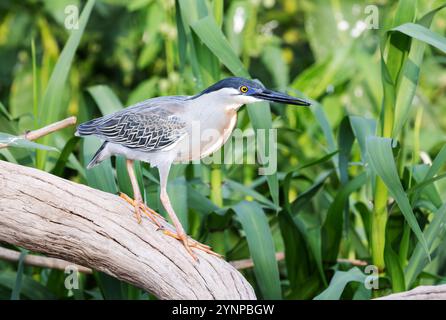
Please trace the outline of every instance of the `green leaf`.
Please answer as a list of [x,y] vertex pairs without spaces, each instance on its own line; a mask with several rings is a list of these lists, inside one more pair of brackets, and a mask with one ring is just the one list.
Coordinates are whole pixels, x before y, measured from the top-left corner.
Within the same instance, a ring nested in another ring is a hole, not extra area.
[[[315,101],[311,101],[312,105],[311,104],[310,109],[318,122],[322,130],[324,135],[327,142],[327,152],[330,153],[337,151],[336,141],[333,134],[333,131],[322,106],[322,105]],[[339,177],[340,175],[338,164],[338,155],[334,155],[332,159],[335,169]]]
[[400,259],[398,255],[394,252],[389,243],[389,241],[386,241],[385,249],[384,253],[384,257],[386,268],[386,273],[390,276],[392,283],[392,290],[395,294],[395,292],[401,292],[406,290],[405,283],[404,274],[400,263]]
[[212,16],[207,16],[195,22],[191,26],[194,31],[203,42],[224,65],[235,75],[243,77],[249,77],[248,73],[228,42],[223,33],[216,23]]
[[17,272],[15,283],[14,287],[11,294],[11,300],[20,300],[20,294],[22,285],[22,281],[24,269],[24,260],[29,251],[26,250],[22,250],[19,257]]
[[429,255],[428,247],[425,239],[416,219],[407,196],[400,181],[393,156],[391,144],[392,140],[388,138],[374,137],[369,137],[366,142],[367,148],[367,152],[370,165],[373,170],[383,181],[387,188],[394,198],[397,203],[407,222],[415,234],[421,245],[424,249],[426,254]]
[[[40,125],[46,125],[55,122],[63,113],[67,109],[66,106],[61,103],[69,71],[76,51],[79,44],[95,2],[95,0],[88,0],[79,18],[79,26],[77,29],[73,29],[67,42],[63,49],[51,75],[43,97],[39,105],[39,115]],[[45,150],[37,153],[37,164],[38,168],[44,168],[46,163],[47,154]],[[50,136],[48,135],[42,138],[42,143],[46,145],[50,140]]]
[[[56,296],[43,285],[35,280],[31,277],[24,274],[23,273],[20,293],[22,297],[35,300],[45,300],[56,299]],[[9,270],[3,270],[0,273],[0,287],[6,287],[12,291],[16,283],[17,273]]]
[[56,163],[56,164],[52,170],[51,173],[55,175],[60,176],[62,175],[67,163],[69,156],[71,155],[75,148],[78,144],[80,140],[80,138],[76,137],[72,137],[66,144],[63,149]]
[[281,299],[281,291],[279,274],[277,262],[275,256],[275,250],[271,232],[266,216],[261,207],[255,202],[243,201],[233,207],[246,235],[250,253],[254,263],[254,270],[263,298],[268,299]]
[[11,134],[0,132],[0,144],[5,144],[9,147],[16,147],[30,149],[36,149],[54,151],[60,151],[56,148],[40,144],[23,138],[23,137],[11,135]]
[[[408,191],[410,192],[414,192],[411,202],[414,203],[418,200],[421,190],[425,187],[429,185],[436,180],[434,177],[441,168],[446,162],[446,145],[444,145],[439,152],[432,163],[428,170],[425,174],[421,181],[417,181],[419,182]],[[431,194],[434,192],[430,192]]]
[[339,251],[339,247],[342,236],[343,219],[344,221],[343,212],[350,194],[362,187],[367,181],[367,177],[366,173],[362,173],[348,182],[339,190],[329,208],[327,214],[322,230],[323,242],[323,248],[322,253],[325,259],[332,262],[336,260]]
[[376,133],[376,121],[373,119],[369,119],[357,116],[350,116],[349,118],[352,129],[360,147],[361,157],[363,163],[367,163],[366,142],[366,138],[370,136],[374,136]]
[[272,202],[261,194],[257,192],[253,189],[245,186],[244,185],[232,180],[227,179],[224,183],[228,185],[234,191],[242,193],[247,196],[251,196],[253,199],[262,204],[272,209],[277,211],[281,209],[281,208],[277,206]]
[[[434,213],[434,217],[427,227],[424,232],[424,236],[428,245],[430,254],[438,247],[439,243],[440,245],[439,236],[440,234],[444,233],[444,225],[446,221],[446,202]],[[410,287],[424,268],[430,261],[426,255],[425,250],[421,243],[418,243],[415,248],[409,261],[407,266],[404,271],[406,282],[406,286]]]
[[107,300],[121,300],[127,297],[124,296],[122,288],[127,284],[107,274],[100,272],[94,271],[94,275],[101,291],[103,298]]
[[[188,232],[189,228],[188,210],[187,187],[187,181],[181,176],[174,179],[173,180],[172,175],[167,187],[167,191],[171,200],[172,206],[186,232]],[[175,170],[175,167],[171,169]]]
[[304,237],[295,224],[291,215],[286,209],[285,211],[280,212],[278,217],[281,232],[285,248],[285,260],[287,269],[287,273],[291,289],[296,296],[300,292],[310,273],[312,271]]
[[413,23],[406,23],[404,24],[392,29],[392,31],[398,31],[411,37],[424,42],[431,45],[440,50],[446,53],[446,38],[439,35],[433,32],[429,29],[419,24]]
[[[422,62],[425,49],[425,42],[415,39],[413,39],[411,43],[409,54],[402,68],[396,98],[394,127],[392,136],[396,137],[400,132],[409,117],[419,78],[420,67]],[[418,22],[418,24],[427,28],[431,25],[433,18],[438,11],[446,7],[446,5],[442,5],[423,16]]]
[[346,285],[351,282],[359,282],[361,286],[364,284],[366,279],[366,275],[361,272],[361,270],[355,267],[347,271],[336,271],[333,277],[330,282],[329,286],[324,291],[314,298],[314,300],[339,300],[344,290]]
[[104,85],[97,85],[88,88],[88,91],[94,99],[102,114],[105,115],[122,110],[123,106],[117,97],[109,87]]
[[[408,51],[410,47],[410,38],[398,33],[393,33],[389,35],[389,46],[387,58],[387,62],[389,67],[389,75],[392,81],[396,83],[402,66],[405,60]],[[394,18],[393,25],[396,26],[407,22],[411,22],[415,20],[416,6],[416,0],[407,0],[403,1],[399,1],[397,9],[395,13]]]
[[[114,176],[110,159],[106,159],[92,169],[86,170],[87,181],[88,185],[94,188],[99,189],[103,191],[115,194],[118,192],[117,186],[115,182]],[[90,161],[97,150],[101,144],[96,138],[92,137],[85,137],[83,141],[83,160],[85,165]]]

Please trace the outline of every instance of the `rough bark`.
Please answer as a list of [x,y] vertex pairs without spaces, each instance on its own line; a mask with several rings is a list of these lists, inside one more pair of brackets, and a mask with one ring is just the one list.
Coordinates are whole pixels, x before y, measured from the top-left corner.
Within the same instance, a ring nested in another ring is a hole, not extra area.
[[193,261],[180,242],[163,234],[146,218],[139,226],[134,219],[132,206],[117,196],[66,180],[38,170],[6,162],[0,160],[0,240],[51,256],[104,272],[152,293],[161,299],[256,299],[255,294],[251,286],[235,268],[222,259],[197,251],[199,263]]
[[420,286],[413,289],[409,291],[393,294],[377,299],[375,300],[446,300],[446,285],[439,285],[437,286]]

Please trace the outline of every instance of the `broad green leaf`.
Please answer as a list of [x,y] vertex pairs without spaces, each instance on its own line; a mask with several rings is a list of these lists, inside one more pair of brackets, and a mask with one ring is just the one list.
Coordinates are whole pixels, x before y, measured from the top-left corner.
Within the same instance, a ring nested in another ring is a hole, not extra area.
[[171,200],[172,206],[186,232],[188,232],[189,228],[188,209],[188,203],[187,194],[188,196],[187,181],[182,177],[178,177],[174,179],[171,178],[167,188],[170,200]]
[[81,139],[77,137],[73,137],[67,142],[60,155],[56,163],[56,164],[52,170],[51,173],[58,176],[62,176],[64,170],[67,165],[67,162],[69,157],[77,146],[80,140]]
[[100,272],[94,271],[94,275],[101,291],[102,295],[105,300],[121,300],[127,298],[124,294],[122,288],[126,286],[126,284],[111,276],[107,274]]
[[117,97],[109,87],[104,85],[97,85],[88,88],[88,91],[94,99],[102,114],[105,115],[122,110],[123,106]]
[[[389,67],[389,75],[393,82],[397,82],[399,73],[403,64],[410,47],[410,39],[404,35],[391,33],[389,37],[389,46],[387,58],[387,63]],[[416,12],[416,0],[407,0],[403,1],[399,1],[397,9],[394,16],[393,26],[397,26],[404,23],[414,21]]]
[[[414,193],[411,199],[412,203],[417,201],[423,188],[430,186],[429,187],[429,196],[435,196],[435,194],[438,194],[435,189],[432,189],[432,186],[429,185],[436,180],[434,177],[441,168],[446,162],[446,145],[441,148],[441,149],[435,158],[430,167],[425,174],[423,178],[418,181],[416,185],[409,190],[409,192],[414,192]],[[416,169],[417,167],[414,168],[415,179],[419,180],[418,179]],[[434,203],[442,202],[440,198],[439,201],[434,201]]]
[[[439,235],[444,232],[444,225],[446,222],[446,203],[436,211],[432,220],[429,224],[424,232],[424,236],[426,240],[429,249],[429,253],[433,253],[439,244]],[[424,268],[430,261],[426,255],[425,249],[422,245],[422,243],[418,243],[414,251],[413,252],[408,264],[404,271],[406,282],[406,286],[410,287],[416,279],[416,278]]]
[[[79,19],[79,27],[72,30],[69,38],[54,68],[42,99],[39,105],[39,117],[40,125],[46,125],[57,121],[66,109],[65,105],[61,104],[66,82],[71,65],[73,61],[76,50],[79,44],[95,2],[95,0],[88,0],[84,7]],[[43,169],[46,165],[47,152],[45,150],[37,153],[37,167]],[[42,144],[48,145],[50,139],[50,134],[41,139]]]
[[192,24],[191,26],[194,31],[206,45],[234,75],[245,77],[249,77],[248,73],[228,42],[221,30],[216,23],[212,16],[207,16],[199,20]]
[[[312,105],[311,104],[310,109],[318,122],[321,128],[327,143],[327,152],[330,153],[337,151],[336,141],[334,137],[332,129],[322,106],[322,105],[315,101],[311,101]],[[336,170],[338,177],[340,176],[338,165],[338,157],[340,156],[335,154],[332,158],[332,161]]]
[[225,182],[230,188],[237,192],[239,192],[251,197],[258,202],[272,209],[277,211],[281,209],[281,208],[277,206],[272,202],[261,194],[257,192],[253,189],[245,186],[244,185],[232,180],[227,179]]
[[336,271],[333,277],[330,282],[329,286],[324,291],[314,298],[314,300],[339,300],[344,290],[346,285],[351,282],[358,282],[363,286],[367,277],[361,270],[355,267],[347,271]]
[[323,243],[322,253],[325,259],[332,262],[336,260],[339,251],[339,247],[342,236],[342,230],[344,217],[343,216],[343,212],[348,199],[351,193],[362,187],[367,181],[367,174],[362,173],[349,181],[339,190],[329,208],[327,214],[326,219],[323,225],[322,232]]
[[418,40],[422,41],[433,46],[438,49],[446,53],[446,38],[439,35],[435,33],[429,29],[419,24],[413,23],[407,23],[392,29],[392,31],[398,31]]
[[397,203],[407,222],[419,241],[426,254],[429,255],[428,247],[425,239],[413,212],[408,198],[401,184],[393,156],[391,144],[391,139],[387,138],[373,137],[369,137],[366,142],[369,163],[374,172],[382,179],[388,190],[392,195]]
[[17,272],[15,283],[14,287],[11,294],[11,300],[20,300],[20,294],[22,285],[22,281],[24,269],[24,260],[28,252],[27,250],[22,250],[19,257]]
[[[56,299],[56,296],[51,292],[43,285],[39,282],[35,280],[31,277],[27,275],[23,274],[20,293],[22,297],[34,300],[49,300]],[[4,287],[9,289],[12,291],[16,283],[17,273],[9,270],[3,270],[0,273],[0,287]]]
[[[414,98],[419,77],[420,69],[426,45],[425,42],[416,39],[412,39],[410,51],[401,71],[401,80],[400,78],[396,97],[395,114],[395,122],[392,136],[396,137],[400,132],[410,115],[413,98]],[[442,5],[423,16],[418,22],[419,25],[429,28],[435,15],[439,10],[443,9],[446,5]]]
[[386,268],[386,273],[390,276],[392,284],[392,290],[395,294],[395,292],[401,292],[406,290],[404,275],[401,264],[400,263],[400,259],[398,255],[394,252],[389,243],[389,241],[386,241],[385,249],[384,253],[384,257]]
[[281,299],[281,291],[278,267],[275,255],[275,250],[270,228],[265,214],[260,206],[255,202],[243,201],[233,207],[246,235],[250,253],[254,263],[254,270],[263,298],[268,299]]
[[0,132],[0,145],[5,144],[9,147],[16,147],[30,149],[36,149],[54,151],[58,151],[58,149],[56,148],[44,145],[25,139],[22,137]]
[[[348,116],[345,116],[341,122],[339,129],[338,141],[339,151],[339,155],[338,157],[339,161],[338,168],[339,166],[340,179],[341,185],[345,185],[349,180],[348,168],[350,155],[354,140],[355,139]],[[347,233],[350,225],[349,216],[349,203],[348,198],[345,204],[344,215],[344,233]]]
[[279,224],[285,248],[285,260],[287,268],[287,273],[291,289],[296,296],[301,290],[302,286],[306,281],[312,271],[309,259],[310,256],[307,251],[307,247],[303,236],[299,229],[295,224],[291,215],[287,210],[285,210],[279,213]]
[[376,133],[376,121],[373,119],[369,119],[357,116],[350,116],[350,123],[355,136],[358,142],[360,148],[361,154],[361,158],[363,163],[367,163],[366,142],[366,138],[370,136],[374,136]]
[[[88,185],[94,188],[111,193],[116,194],[118,191],[114,176],[112,167],[110,159],[106,159],[92,169],[86,170],[87,181]],[[85,166],[91,160],[93,156],[100,146],[101,142],[97,139],[93,137],[84,137],[83,146],[83,160]]]

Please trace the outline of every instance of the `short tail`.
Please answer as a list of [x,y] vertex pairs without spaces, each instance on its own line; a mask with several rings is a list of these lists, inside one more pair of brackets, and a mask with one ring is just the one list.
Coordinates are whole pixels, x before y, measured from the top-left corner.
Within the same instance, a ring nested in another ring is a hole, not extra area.
[[110,156],[110,155],[106,148],[105,147],[107,146],[108,142],[104,142],[101,146],[97,151],[90,162],[88,163],[87,168],[87,169],[91,169]]
[[79,125],[75,133],[75,136],[86,136],[91,135],[96,133],[97,127],[97,120],[99,119],[94,119],[89,121],[88,121]]

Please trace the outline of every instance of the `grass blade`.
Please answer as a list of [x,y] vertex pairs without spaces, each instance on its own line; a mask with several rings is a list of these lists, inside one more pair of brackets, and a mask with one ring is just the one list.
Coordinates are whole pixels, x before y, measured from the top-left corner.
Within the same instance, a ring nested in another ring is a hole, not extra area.
[[22,250],[19,257],[18,266],[15,283],[14,287],[11,294],[11,300],[20,300],[20,294],[22,286],[22,281],[24,269],[24,260],[28,252],[27,250]]
[[[70,36],[56,64],[52,73],[43,97],[39,106],[39,118],[41,126],[55,122],[62,114],[62,112],[67,108],[61,104],[63,93],[70,68],[77,48],[79,44],[95,2],[95,0],[88,0],[79,19],[79,27],[71,32]],[[44,169],[46,165],[47,151],[45,150],[37,153],[37,168]],[[49,144],[50,138],[52,136],[48,135],[41,139],[42,144],[46,145]]]
[[427,243],[420,228],[413,212],[408,198],[401,184],[393,156],[391,144],[392,139],[377,137],[369,137],[366,143],[369,163],[374,172],[381,178],[387,188],[394,198],[409,225],[419,241],[426,254],[429,255]]
[[[400,132],[409,117],[413,99],[415,95],[416,89],[418,83],[420,68],[423,58],[426,45],[423,41],[413,39],[408,57],[403,66],[401,73],[401,78],[399,81],[399,85],[396,97],[395,114],[395,122],[392,136],[396,137]],[[443,9],[446,5],[442,5],[423,16],[418,22],[419,25],[429,28],[435,15],[439,10]]]
[[330,282],[329,286],[324,291],[314,298],[314,300],[336,300],[340,299],[346,285],[351,282],[358,282],[363,284],[367,276],[361,272],[361,270],[356,267],[346,271],[336,271],[336,272]]
[[275,256],[275,250],[270,228],[266,217],[261,207],[255,202],[243,201],[233,207],[246,235],[250,253],[254,263],[254,270],[263,298],[268,299],[281,299],[281,291],[279,274],[277,262]]
[[19,136],[15,136],[7,133],[0,132],[0,145],[3,144],[7,145],[9,147],[16,147],[30,149],[35,149],[53,151],[58,151],[58,149],[50,146],[48,146],[31,141],[23,138]]
[[[406,282],[406,286],[410,287],[417,277],[421,272],[426,265],[430,262],[421,243],[418,243],[414,251],[413,252],[408,264],[404,271]],[[446,204],[443,204],[441,208],[436,211],[433,219],[424,232],[424,236],[428,244],[429,252],[432,253],[440,243],[435,241],[437,240],[439,235],[443,232],[444,234],[444,224],[446,221]]]

